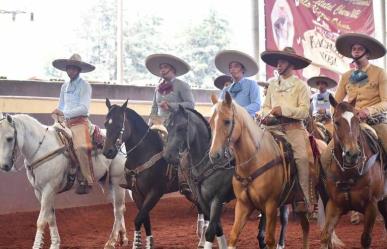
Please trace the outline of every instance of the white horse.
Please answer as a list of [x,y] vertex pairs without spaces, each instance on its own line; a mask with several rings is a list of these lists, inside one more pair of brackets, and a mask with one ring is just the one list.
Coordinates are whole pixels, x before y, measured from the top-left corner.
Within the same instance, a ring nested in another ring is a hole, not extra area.
[[[57,153],[48,159],[44,161],[32,171],[27,166],[51,153],[62,146],[53,127],[43,125],[30,116],[22,114],[12,116],[8,115],[4,116],[0,113],[0,170],[9,171],[13,167],[15,152],[17,147],[25,158],[24,162],[26,167],[27,176],[34,189],[35,194],[40,203],[40,211],[37,223],[37,230],[32,249],[39,249],[43,247],[44,240],[43,239],[44,229],[47,223],[49,225],[51,244],[50,249],[60,249],[60,237],[58,231],[54,209],[54,200],[57,193],[66,185],[70,162],[68,157],[62,152]],[[124,169],[125,157],[121,154],[117,155],[113,160],[106,159],[99,151],[96,156],[93,156],[94,174],[96,179],[100,179],[108,172],[109,182],[111,186],[112,201],[114,208],[114,223],[112,231],[108,240],[104,248],[114,248],[117,242],[127,245],[128,241],[124,220],[125,202],[125,190],[118,185],[124,175]]]

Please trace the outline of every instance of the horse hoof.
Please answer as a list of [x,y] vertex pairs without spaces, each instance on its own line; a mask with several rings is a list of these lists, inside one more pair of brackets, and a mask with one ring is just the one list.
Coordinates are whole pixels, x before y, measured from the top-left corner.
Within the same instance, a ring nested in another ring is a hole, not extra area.
[[277,249],[284,249],[285,247],[286,246],[277,245]]

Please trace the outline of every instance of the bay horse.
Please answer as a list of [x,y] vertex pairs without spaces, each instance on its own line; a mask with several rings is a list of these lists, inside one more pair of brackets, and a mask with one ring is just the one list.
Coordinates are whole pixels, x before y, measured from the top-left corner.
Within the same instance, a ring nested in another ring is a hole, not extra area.
[[[120,106],[111,104],[109,99],[105,99],[108,110],[105,123],[106,131],[106,139],[103,148],[103,154],[108,158],[113,159],[118,153],[123,142],[126,148],[126,156],[125,169],[128,185],[124,187],[131,189],[133,198],[139,211],[136,216],[134,222],[135,229],[134,232],[133,249],[142,249],[141,232],[141,227],[144,226],[146,235],[146,243],[145,248],[150,249],[154,248],[154,240],[151,227],[150,212],[164,194],[178,191],[179,189],[177,177],[170,179],[171,168],[163,157],[163,142],[161,137],[157,131],[151,129],[137,112],[127,107],[127,101]],[[200,208],[197,212],[201,213]]]
[[[216,234],[218,243],[218,248],[224,249],[228,248],[220,221],[223,204],[231,200],[235,199],[232,186],[232,178],[234,174],[235,161],[231,161],[231,158],[226,158],[221,162],[211,162],[209,156],[209,151],[212,136],[211,129],[207,120],[197,111],[189,108],[185,108],[179,105],[178,109],[172,111],[168,121],[167,129],[168,131],[168,141],[164,152],[164,156],[168,162],[181,165],[189,183],[190,187],[194,192],[202,211],[210,218],[209,224],[205,236],[206,242],[203,247],[206,249],[212,248],[212,243]],[[288,214],[287,205],[280,208],[281,229],[278,247],[280,249],[285,247],[285,233],[288,222]],[[263,249],[267,246],[264,241],[264,235],[265,217],[262,216],[259,227],[258,239],[260,248]]]
[[[226,92],[224,101],[219,101],[213,94],[212,101],[214,104],[214,112],[211,118],[211,127],[213,132],[213,136],[210,151],[210,157],[214,160],[218,160],[223,157],[226,149],[230,146],[234,153],[236,160],[236,170],[232,182],[237,201],[236,203],[234,223],[231,231],[228,245],[231,249],[235,248],[239,236],[249,216],[254,209],[262,210],[266,218],[266,233],[265,240],[268,248],[273,249],[276,247],[275,240],[275,228],[277,216],[277,208],[281,205],[280,201],[283,189],[287,181],[287,173],[283,163],[280,149],[271,133],[258,126],[243,107],[232,101],[230,94]],[[309,243],[308,239],[309,231],[309,224],[306,212],[296,212],[300,219],[303,232],[303,249],[309,248]],[[322,142],[318,142],[320,152],[327,146]],[[322,198],[324,202],[327,198]]]
[[[25,159],[24,162],[28,179],[32,186],[36,197],[40,203],[40,210],[37,222],[37,229],[32,249],[41,249],[44,245],[44,229],[48,223],[51,239],[50,249],[60,249],[60,238],[57,226],[54,208],[54,200],[58,192],[63,191],[69,180],[68,177],[71,162],[68,153],[65,149],[56,132],[54,126],[47,126],[43,125],[33,117],[24,114],[10,115],[4,115],[0,114],[0,169],[4,171],[10,171],[14,165],[17,148]],[[125,190],[118,185],[124,175],[124,169],[123,165],[125,159],[122,154],[118,156],[113,160],[106,159],[99,150],[93,158],[94,175],[96,179],[100,179],[108,173],[114,211],[114,222],[112,231],[109,238],[104,247],[106,249],[111,248],[115,248],[116,243],[127,244],[129,239],[126,236],[126,231],[124,218],[125,204]],[[121,235],[121,241],[118,240]]]
[[330,97],[330,103],[334,108],[333,121],[334,125],[333,140],[333,148],[330,161],[324,167],[327,177],[327,186],[329,197],[326,209],[326,220],[324,228],[321,235],[321,248],[333,248],[331,241],[331,236],[332,232],[339,220],[340,216],[351,210],[355,210],[364,214],[364,228],[361,238],[361,242],[362,248],[370,248],[372,238],[371,234],[375,221],[378,208],[384,219],[385,228],[387,229],[387,191],[386,172],[382,163],[382,147],[379,147],[379,151],[371,148],[372,140],[369,140],[365,132],[361,127],[354,108],[356,100],[349,103],[345,102],[337,103],[333,97]]

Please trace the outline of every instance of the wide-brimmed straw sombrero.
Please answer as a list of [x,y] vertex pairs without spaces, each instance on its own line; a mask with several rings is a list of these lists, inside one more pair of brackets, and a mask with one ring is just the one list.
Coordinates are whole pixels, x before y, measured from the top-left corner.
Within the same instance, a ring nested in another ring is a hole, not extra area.
[[318,88],[317,83],[318,82],[326,82],[327,84],[327,89],[333,88],[337,86],[337,82],[334,80],[326,76],[315,76],[317,77],[313,77],[309,79],[308,79],[307,83],[310,87],[314,88]]
[[276,50],[268,50],[261,53],[261,59],[267,64],[273,67],[277,67],[278,63],[278,60],[282,59],[287,61],[294,66],[294,69],[297,70],[302,69],[308,66],[311,62],[311,60],[299,55],[297,55],[294,49],[290,47],[285,47],[282,51]]
[[81,72],[84,73],[90,72],[94,70],[95,68],[96,67],[88,63],[82,61],[81,56],[78,54],[74,54],[68,59],[58,59],[53,61],[52,64],[55,68],[60,69],[58,70],[66,71],[67,66],[74,66],[80,68]]
[[235,62],[242,64],[244,68],[244,76],[249,77],[254,75],[258,73],[259,69],[258,65],[253,57],[249,56],[249,55],[239,51],[233,50],[223,50],[218,53],[215,57],[215,65],[219,71],[220,71],[225,74],[229,74],[229,67],[230,63]]
[[222,90],[226,82],[228,82],[232,83],[233,81],[232,77],[227,75],[222,75],[218,77],[214,80],[214,84],[218,89]]
[[353,45],[358,44],[362,45],[368,50],[369,54],[369,59],[377,59],[383,57],[386,53],[386,49],[383,44],[374,38],[364,34],[352,33],[347,33],[339,36],[336,41],[336,48],[338,52],[344,56],[349,58],[353,58],[351,53]]
[[260,86],[265,88],[269,86],[269,82],[258,81],[257,84]]
[[186,74],[190,69],[190,67],[188,63],[187,63],[183,60],[175,56],[168,54],[152,54],[146,58],[145,63],[146,66],[149,71],[150,72],[155,75],[161,77],[160,70],[160,65],[163,64],[167,64],[171,66],[175,69],[176,73],[176,76],[180,76]]

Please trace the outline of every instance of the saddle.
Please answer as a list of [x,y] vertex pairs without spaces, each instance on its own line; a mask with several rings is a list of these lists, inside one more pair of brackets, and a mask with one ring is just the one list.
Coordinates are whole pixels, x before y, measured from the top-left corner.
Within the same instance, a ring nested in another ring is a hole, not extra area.
[[370,125],[364,122],[360,123],[361,130],[363,131],[366,138],[366,140],[371,149],[374,153],[379,153],[379,158],[381,161],[382,165],[384,165],[384,170],[387,171],[387,165],[383,162],[386,162],[387,158],[387,152],[385,152],[376,132]]
[[[273,138],[277,143],[280,149],[282,156],[283,160],[283,164],[285,175],[286,180],[284,185],[280,199],[280,205],[282,205],[293,201],[293,205],[296,206],[296,203],[302,202],[304,198],[301,188],[298,183],[298,178],[297,169],[292,148],[291,144],[287,141],[285,137],[272,131]],[[309,140],[311,153],[313,155],[314,163],[312,166],[310,163],[309,173],[311,181],[312,187],[314,182],[318,181],[319,169],[318,165],[320,154],[317,144],[316,140],[313,136],[309,136]],[[316,199],[316,195],[312,189],[310,192],[310,198],[314,203]]]
[[[69,170],[67,176],[67,182],[65,187],[57,193],[61,193],[66,191],[72,188],[78,172],[80,170],[78,158],[77,158],[73,144],[72,138],[72,134],[70,129],[60,123],[56,122],[53,126],[57,134],[58,139],[65,147],[65,154],[70,160],[69,166]],[[90,135],[92,139],[93,150],[96,154],[98,149],[102,149],[104,144],[105,136],[99,126],[95,125],[91,125],[89,131],[90,131]]]

